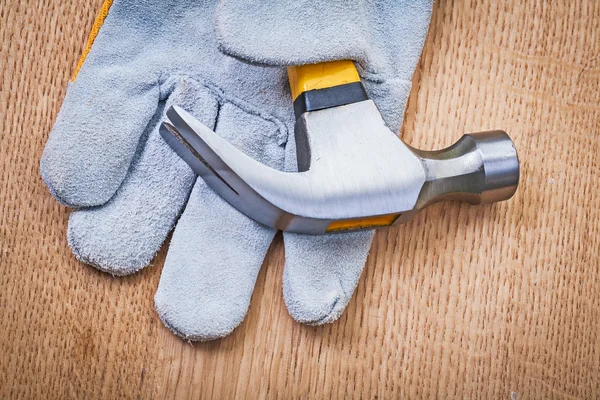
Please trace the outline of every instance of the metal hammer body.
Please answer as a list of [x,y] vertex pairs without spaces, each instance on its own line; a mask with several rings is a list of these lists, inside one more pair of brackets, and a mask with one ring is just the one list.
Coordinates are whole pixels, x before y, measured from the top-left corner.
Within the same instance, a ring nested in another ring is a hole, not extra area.
[[[290,76],[297,118],[295,130],[299,172],[284,172],[270,168],[246,155],[180,108],[171,108],[167,114],[170,121],[161,125],[161,134],[170,146],[218,193],[233,206],[248,216],[268,226],[286,231],[313,234],[388,226],[405,222],[427,205],[446,199],[464,200],[473,204],[506,200],[515,193],[519,179],[519,164],[514,144],[505,132],[495,131],[466,135],[453,145],[440,151],[424,151],[411,148],[390,131],[373,101],[368,98],[352,62],[339,62],[328,69],[310,66],[317,74],[310,74],[311,70],[291,69]],[[320,73],[327,74],[326,80],[310,79]]]

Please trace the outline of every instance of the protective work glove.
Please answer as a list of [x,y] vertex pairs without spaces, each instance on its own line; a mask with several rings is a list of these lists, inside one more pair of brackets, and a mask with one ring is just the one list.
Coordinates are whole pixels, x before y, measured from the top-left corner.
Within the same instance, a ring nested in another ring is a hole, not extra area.
[[[208,340],[225,336],[241,323],[247,312],[256,278],[275,231],[245,217],[212,192],[166,144],[157,132],[167,107],[178,104],[250,156],[274,168],[294,169],[293,112],[285,68],[253,65],[219,53],[214,21],[216,17],[225,49],[227,26],[221,23],[227,16],[258,19],[249,2],[237,11],[225,1],[217,11],[217,1],[149,0],[142,3],[120,0],[106,1],[90,41],[90,50],[70,86],[41,160],[41,173],[52,194],[63,204],[76,208],[69,217],[68,241],[77,259],[117,276],[130,274],[149,264],[178,218],[154,303],[162,321],[176,334],[191,340]],[[373,233],[368,231],[322,236],[285,235],[284,298],[291,316],[302,323],[319,324],[336,320],[349,302],[365,262]],[[376,54],[365,53],[362,58],[352,56],[357,48],[349,47],[335,55],[358,60],[362,66],[378,66],[365,61],[382,58],[395,67],[389,76],[364,70],[363,78],[370,96],[379,106],[391,129],[398,130],[410,84],[410,77],[418,59],[427,29],[431,4],[427,1],[402,4],[385,0],[375,8],[361,1],[349,16],[365,22],[363,31],[351,31],[366,44],[378,29],[385,30],[387,46],[381,43]],[[293,7],[291,2],[273,2],[271,11]],[[393,24],[379,25],[390,12],[398,17]],[[334,12],[326,24],[344,26]],[[314,44],[329,40],[315,30]],[[315,51],[312,62],[323,61],[323,55]]]

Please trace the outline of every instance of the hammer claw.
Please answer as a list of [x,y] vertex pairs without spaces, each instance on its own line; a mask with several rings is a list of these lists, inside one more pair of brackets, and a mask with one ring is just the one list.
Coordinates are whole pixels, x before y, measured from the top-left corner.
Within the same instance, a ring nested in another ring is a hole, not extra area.
[[180,107],[174,106],[169,109],[167,113],[170,122],[163,122],[160,129],[160,134],[175,151],[181,157],[187,162],[194,171],[198,175],[214,190],[229,203],[241,212],[266,225],[281,229],[286,229],[289,221],[295,217],[265,198],[264,194],[254,189],[268,186],[268,182],[290,181],[292,184],[299,179],[290,174],[273,169],[253,159],[208,128]]

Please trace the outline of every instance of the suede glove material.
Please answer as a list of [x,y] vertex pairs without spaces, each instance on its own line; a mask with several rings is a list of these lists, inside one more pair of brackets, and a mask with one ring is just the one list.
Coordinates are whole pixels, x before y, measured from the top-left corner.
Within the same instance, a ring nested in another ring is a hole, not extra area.
[[[216,1],[150,0],[142,2],[115,0],[76,79],[71,83],[42,157],[41,174],[52,194],[62,203],[75,208],[69,219],[68,242],[78,259],[114,275],[128,275],[148,265],[177,221],[155,300],[156,309],[164,324],[178,335],[191,340],[209,340],[226,335],[241,323],[247,312],[257,275],[275,231],[247,218],[214,194],[167,145],[157,132],[167,106],[179,105],[252,157],[274,168],[295,169],[293,134],[294,117],[285,68],[249,64],[221,53],[215,33]],[[298,321],[313,324],[329,322],[339,317],[353,292],[365,262],[373,232],[355,232],[325,236],[286,235],[285,300],[291,315]],[[427,24],[420,28],[423,38]],[[230,10],[222,4],[221,12]]]

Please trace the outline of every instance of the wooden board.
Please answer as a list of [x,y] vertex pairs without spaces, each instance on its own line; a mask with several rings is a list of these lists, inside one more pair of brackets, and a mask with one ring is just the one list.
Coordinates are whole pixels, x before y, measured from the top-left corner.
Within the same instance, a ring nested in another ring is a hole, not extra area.
[[403,131],[405,140],[419,148],[440,148],[453,142],[464,132],[503,128],[515,139],[521,161],[522,181],[516,197],[505,203],[475,207],[453,203],[435,205],[406,225],[378,233],[354,299],[338,322],[318,328],[299,325],[288,316],[280,294],[283,253],[281,237],[274,242],[261,272],[248,317],[232,335],[218,342],[189,344],[177,338],[161,325],[152,305],[165,252],[144,272],[121,280],[76,262],[65,241],[68,212],[51,198],[39,176],[39,158],[101,0],[5,0],[0,3],[0,265],[0,398],[467,398],[600,398],[600,2],[592,0],[568,1],[436,1],[429,35],[415,78]]

